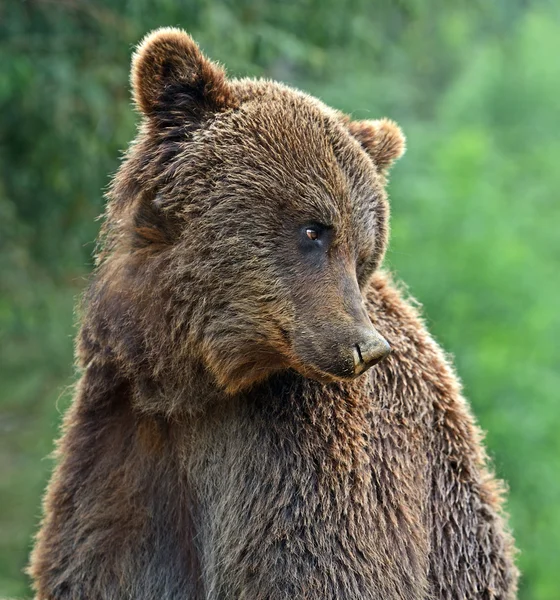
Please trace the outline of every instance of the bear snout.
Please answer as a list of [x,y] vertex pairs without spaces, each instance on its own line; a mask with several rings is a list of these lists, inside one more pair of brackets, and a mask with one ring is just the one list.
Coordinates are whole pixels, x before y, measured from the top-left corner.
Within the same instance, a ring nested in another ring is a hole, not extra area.
[[354,358],[354,374],[358,376],[370,368],[383,360],[390,354],[391,350],[389,343],[373,328],[365,331],[362,339],[355,345],[353,354]]
[[357,377],[386,358],[391,351],[389,343],[377,331],[374,326],[344,329],[338,328],[326,328],[322,332],[315,331],[313,335],[304,335],[295,340],[295,350],[301,364],[300,371],[305,375],[311,378],[333,380],[348,380]]

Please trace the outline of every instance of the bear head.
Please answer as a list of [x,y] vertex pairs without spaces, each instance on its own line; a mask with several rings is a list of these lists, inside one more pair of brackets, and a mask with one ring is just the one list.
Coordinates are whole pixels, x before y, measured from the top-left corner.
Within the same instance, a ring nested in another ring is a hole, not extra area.
[[221,67],[205,57],[190,36],[179,29],[163,28],[145,37],[134,54],[131,77],[134,101],[142,117],[140,130],[116,176],[110,191],[99,270],[103,291],[112,290],[111,303],[102,310],[126,315],[114,326],[113,351],[130,362],[138,361],[156,377],[180,378],[190,360],[212,376],[221,388],[233,394],[282,369],[293,369],[310,378],[326,381],[352,379],[389,354],[389,345],[373,326],[364,303],[369,281],[383,258],[388,236],[388,207],[385,190],[387,170],[404,151],[404,138],[398,126],[389,120],[355,121],[306,94],[270,80],[228,79]]

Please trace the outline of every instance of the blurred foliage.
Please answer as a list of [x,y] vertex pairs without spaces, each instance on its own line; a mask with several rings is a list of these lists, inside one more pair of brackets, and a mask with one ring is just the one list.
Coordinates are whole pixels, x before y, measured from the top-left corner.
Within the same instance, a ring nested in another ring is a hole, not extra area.
[[40,497],[52,465],[47,458],[72,384],[72,306],[88,272],[108,175],[116,170],[119,156],[134,135],[136,118],[130,104],[127,80],[131,48],[146,32],[160,25],[180,25],[192,33],[209,55],[227,64],[230,74],[273,77],[300,87],[358,118],[389,116],[399,122],[409,137],[409,150],[392,175],[393,237],[386,264],[406,281],[412,294],[423,303],[429,327],[454,358],[483,429],[499,475],[509,481],[511,522],[520,548],[521,599],[556,600],[560,592],[558,550],[560,543],[560,417],[559,413],[560,249],[558,242],[560,172],[557,163],[560,152],[560,24],[557,5],[518,0],[482,2],[328,0],[276,1],[264,0],[136,0],[12,0],[0,4],[0,468],[0,596],[30,596],[23,570],[40,513]]

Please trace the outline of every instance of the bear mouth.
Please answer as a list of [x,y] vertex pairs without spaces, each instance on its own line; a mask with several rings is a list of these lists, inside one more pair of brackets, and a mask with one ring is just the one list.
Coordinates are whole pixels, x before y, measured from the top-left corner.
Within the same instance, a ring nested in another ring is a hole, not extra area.
[[359,373],[355,373],[345,368],[336,370],[328,371],[313,363],[309,362],[304,362],[298,359],[292,364],[291,369],[295,371],[305,378],[317,381],[321,383],[326,384],[338,382],[351,381],[360,376],[363,372]]

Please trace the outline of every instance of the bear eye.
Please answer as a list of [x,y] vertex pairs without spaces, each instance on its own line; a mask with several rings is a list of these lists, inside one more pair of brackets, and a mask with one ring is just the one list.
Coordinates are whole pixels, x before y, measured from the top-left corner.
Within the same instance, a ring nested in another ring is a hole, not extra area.
[[314,253],[320,250],[323,251],[328,251],[329,247],[330,247],[333,235],[332,227],[327,226],[319,223],[308,223],[300,227],[300,247],[302,251]]
[[306,235],[310,240],[315,241],[319,239],[319,232],[316,228],[312,227],[308,227],[305,231]]

